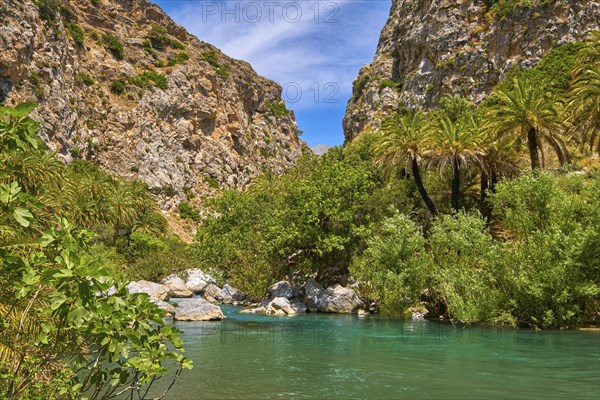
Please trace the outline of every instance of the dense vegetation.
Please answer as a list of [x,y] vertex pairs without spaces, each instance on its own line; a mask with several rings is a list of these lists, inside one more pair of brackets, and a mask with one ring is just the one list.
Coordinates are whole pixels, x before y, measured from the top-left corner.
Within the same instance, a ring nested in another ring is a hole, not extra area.
[[159,262],[161,274],[174,263],[185,267],[186,247],[174,239],[165,236],[166,222],[157,209],[145,186],[138,182],[131,183],[112,178],[88,162],[78,161],[67,167],[45,151],[36,136],[37,124],[26,115],[36,106],[27,102],[14,109],[0,106],[0,327],[0,398],[86,398],[95,399],[144,397],[147,389],[161,376],[174,371],[174,378],[192,363],[181,355],[182,345],[177,330],[163,323],[164,312],[148,301],[147,295],[132,295],[127,292],[125,275],[135,276],[136,269],[146,275],[153,273],[152,266]]
[[223,268],[228,278],[239,288],[260,299],[269,283],[298,272],[334,282],[349,272],[360,280],[363,295],[377,302],[384,313],[403,314],[414,308],[427,308],[430,316],[443,316],[458,322],[484,321],[542,328],[569,327],[598,322],[600,305],[600,272],[598,262],[600,179],[597,168],[600,79],[599,72],[600,33],[594,33],[586,43],[557,47],[535,69],[511,71],[488,100],[477,107],[461,96],[442,99],[439,110],[429,112],[400,109],[375,132],[367,133],[343,149],[335,148],[320,158],[307,156],[296,168],[281,176],[265,175],[244,193],[226,191],[210,203],[214,212],[202,221],[196,237],[197,248],[205,267]]

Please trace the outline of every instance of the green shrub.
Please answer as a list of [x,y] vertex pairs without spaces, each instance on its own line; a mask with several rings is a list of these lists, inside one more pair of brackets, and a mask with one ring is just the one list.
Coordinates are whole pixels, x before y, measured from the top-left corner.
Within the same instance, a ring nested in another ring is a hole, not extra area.
[[142,46],[145,51],[149,54],[155,56],[156,54],[156,53],[153,49],[152,44],[150,40],[145,40],[142,42]]
[[54,21],[56,18],[59,11],[59,0],[36,0],[35,2],[38,7],[38,12],[41,19],[48,21]]
[[383,79],[379,84],[379,89],[388,88],[390,88],[396,90],[401,90],[403,85],[402,82],[396,82],[390,79]]
[[229,67],[221,65],[218,60],[217,53],[211,49],[207,51],[203,52],[201,56],[203,60],[209,63],[214,69],[219,76],[228,77],[230,73]]
[[489,2],[490,6],[489,8],[491,14],[497,18],[508,18],[521,11],[530,8],[534,6],[533,0],[493,0],[491,1],[486,1],[486,6]]
[[199,212],[189,203],[184,201],[181,201],[178,207],[178,210],[179,214],[182,218],[191,220],[197,222],[199,221],[201,217]]
[[69,22],[65,22],[64,24],[73,39],[76,44],[83,45],[84,43],[84,32],[82,28],[78,25],[74,23]]
[[134,232],[131,237],[130,243],[129,247],[125,249],[125,253],[128,254],[129,260],[125,273],[129,279],[136,280],[143,279],[158,282],[170,274],[177,273],[181,273],[184,269],[199,267],[198,261],[190,246],[174,238],[161,238],[148,234],[138,232]]
[[180,42],[174,39],[171,39],[169,43],[170,43],[170,47],[174,48],[172,49],[184,50],[185,48],[185,46]]
[[106,47],[118,60],[124,60],[124,46],[118,38],[114,36],[106,33],[103,37],[103,40]]
[[215,189],[219,189],[220,187],[219,181],[216,178],[212,177],[204,177],[204,181],[208,184],[209,187]]
[[353,83],[353,97],[357,98],[361,95],[365,87],[369,81],[369,77],[365,75],[366,76],[356,78]]
[[355,259],[350,269],[351,274],[361,281],[370,283],[363,290],[363,294],[372,300],[376,300],[385,314],[398,315],[406,314],[408,308],[412,306],[418,301],[425,286],[425,280],[430,262],[425,250],[425,240],[414,222],[406,216],[396,212],[394,216],[387,218],[367,240],[367,247],[363,254]]
[[32,71],[29,76],[29,78],[30,82],[36,86],[40,84],[42,81],[42,79],[37,71]]
[[290,111],[287,109],[285,104],[283,101],[277,102],[273,102],[266,100],[265,103],[268,109],[270,114],[276,117],[285,117],[289,116]]
[[95,82],[93,79],[88,73],[84,72],[80,72],[76,75],[75,80],[76,82],[81,85],[82,84],[86,86],[92,86]]
[[162,26],[158,24],[152,24],[151,30],[147,36],[151,43],[153,48],[160,50],[164,49],[170,42],[167,33],[167,29]]
[[165,75],[158,73],[154,71],[146,71],[141,74],[135,77],[129,77],[128,82],[141,88],[148,88],[152,86],[155,86],[161,89],[166,90],[168,87],[168,81]]
[[130,169],[130,171],[134,173],[138,173],[139,171],[139,167],[134,165],[135,166],[131,166]]
[[125,83],[121,80],[116,80],[111,82],[110,87],[111,92],[115,94],[120,94],[124,93],[125,89]]
[[178,54],[174,57],[168,59],[168,61],[167,61],[169,66],[172,66],[185,63],[190,58],[188,54],[183,52]]

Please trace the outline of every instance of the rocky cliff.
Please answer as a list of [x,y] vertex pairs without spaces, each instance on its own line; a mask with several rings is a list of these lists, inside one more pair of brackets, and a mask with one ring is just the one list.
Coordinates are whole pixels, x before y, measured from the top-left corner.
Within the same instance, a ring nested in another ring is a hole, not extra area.
[[587,31],[599,29],[600,6],[598,2],[586,0],[393,0],[389,19],[382,31],[379,44],[373,62],[363,67],[354,83],[353,95],[348,104],[344,125],[346,141],[350,141],[363,130],[377,127],[385,115],[403,105],[410,107],[435,107],[441,96],[459,94],[478,102],[485,98],[508,70],[516,66],[531,67],[548,51],[555,46],[580,39]]
[[217,187],[238,188],[248,184],[252,178],[266,169],[278,172],[293,164],[303,150],[293,113],[287,110],[281,98],[279,85],[256,74],[248,63],[229,58],[214,47],[195,38],[171,20],[158,6],[143,0],[0,0],[0,102],[13,105],[25,100],[34,100],[40,104],[33,117],[40,122],[42,138],[51,149],[67,162],[75,158],[90,159],[109,171],[128,178],[143,180],[154,190],[165,209],[173,208],[186,195],[209,193]]

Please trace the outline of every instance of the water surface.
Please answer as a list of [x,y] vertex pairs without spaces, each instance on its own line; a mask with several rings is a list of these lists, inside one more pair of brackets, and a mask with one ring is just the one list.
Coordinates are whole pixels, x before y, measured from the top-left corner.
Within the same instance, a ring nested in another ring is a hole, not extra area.
[[292,317],[278,317],[237,314],[238,308],[224,306],[223,310],[228,318],[225,322],[175,322],[176,326],[184,332],[186,355],[194,360],[194,370],[184,372],[167,397],[171,399],[403,399],[567,399],[600,399],[600,334],[596,332],[568,331],[535,332],[509,329],[473,327],[460,328],[447,324],[428,322],[416,322],[376,316],[309,314]]

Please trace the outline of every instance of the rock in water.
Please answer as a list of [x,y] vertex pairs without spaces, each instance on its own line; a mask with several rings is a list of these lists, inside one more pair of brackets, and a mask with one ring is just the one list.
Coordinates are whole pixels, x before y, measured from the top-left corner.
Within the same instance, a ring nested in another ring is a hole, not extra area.
[[315,279],[309,278],[306,283],[304,287],[304,291],[305,293],[304,298],[304,302],[309,311],[317,311],[320,307],[320,303],[322,299],[323,291],[322,285],[318,283]]
[[217,286],[214,284],[209,284],[203,289],[202,293],[202,297],[203,297],[207,300],[212,303],[219,302],[221,302],[224,298],[222,290]]
[[161,309],[167,312],[167,317],[172,317],[175,313],[175,307],[171,304],[167,302],[163,301],[156,301],[150,300],[152,301]]
[[343,287],[339,284],[335,284],[335,285],[326,289],[322,294],[318,303],[319,307],[319,311],[333,313],[354,313],[361,307],[364,305],[358,296],[352,289]]
[[219,306],[212,304],[205,300],[200,298],[194,298],[192,299],[188,299],[181,301],[175,309],[174,319],[180,321],[206,321],[221,320],[225,318]]
[[164,301],[169,300],[171,294],[170,290],[167,286],[153,282],[143,280],[139,281],[135,281],[130,283],[127,287],[130,293],[144,293],[148,294],[151,300]]
[[166,286],[170,289],[171,293],[171,297],[176,298],[188,298],[193,296],[193,292],[187,288],[186,284],[180,277],[175,274],[170,275],[162,281],[162,284]]
[[246,299],[245,298],[244,294],[236,289],[232,287],[228,284],[225,284],[221,290],[222,302],[225,304],[231,304],[241,302]]
[[185,283],[187,288],[196,294],[199,294],[208,284],[212,283],[216,283],[216,280],[210,275],[198,269],[189,269],[184,271],[182,275],[186,277]]
[[293,287],[288,281],[281,281],[274,284],[268,289],[270,294],[272,298],[280,297],[284,297],[288,299],[291,299],[298,296],[298,292],[297,288]]

